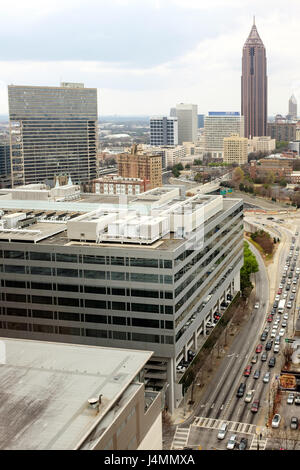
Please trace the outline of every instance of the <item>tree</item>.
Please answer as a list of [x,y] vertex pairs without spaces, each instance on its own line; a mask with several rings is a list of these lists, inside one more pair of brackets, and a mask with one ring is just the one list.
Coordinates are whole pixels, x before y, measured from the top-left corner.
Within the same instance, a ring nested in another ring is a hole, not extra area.
[[197,173],[194,178],[194,182],[195,181],[200,183],[201,181],[202,183],[203,177],[201,173]]
[[244,242],[244,264],[240,271],[241,289],[243,291],[248,288],[253,287],[250,278],[251,273],[256,273],[259,269],[259,267],[256,258],[249,248],[249,244],[246,242]]
[[232,175],[232,179],[234,183],[235,187],[238,187],[241,182],[243,182],[244,177],[244,173],[242,169],[240,167],[236,167],[233,171]]

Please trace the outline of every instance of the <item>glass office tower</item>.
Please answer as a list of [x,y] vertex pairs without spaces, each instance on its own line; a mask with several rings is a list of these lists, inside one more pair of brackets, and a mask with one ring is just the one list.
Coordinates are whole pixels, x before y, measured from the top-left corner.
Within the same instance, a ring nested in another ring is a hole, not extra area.
[[56,175],[66,174],[71,177],[74,183],[86,182],[96,177],[97,129],[97,88],[84,88],[84,84],[62,83],[60,87],[13,86],[8,86],[12,183],[12,187],[32,183],[42,183],[48,180],[52,181]]

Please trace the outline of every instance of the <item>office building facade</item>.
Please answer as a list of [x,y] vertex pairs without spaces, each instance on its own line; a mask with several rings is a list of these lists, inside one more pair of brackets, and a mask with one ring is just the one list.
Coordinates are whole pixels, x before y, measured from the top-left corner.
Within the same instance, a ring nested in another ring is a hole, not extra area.
[[224,137],[224,154],[223,161],[230,164],[237,163],[238,165],[242,165],[248,163],[248,139],[244,137],[240,137],[238,134],[234,134],[229,137]]
[[268,122],[267,129],[267,135],[271,137],[271,139],[275,139],[277,141],[292,141],[296,140],[296,131],[297,125],[294,121],[294,123],[284,122]]
[[[154,351],[154,355],[144,372],[147,387],[166,391],[166,403],[171,412],[181,402],[182,394],[176,367],[181,360],[186,359],[189,348],[196,351],[204,341],[208,330],[206,324],[220,308],[220,303],[240,290],[240,270],[243,264],[243,201],[236,199],[224,199],[220,196],[196,196],[185,198],[178,187],[162,187],[142,194],[130,202],[127,212],[117,204],[95,206],[94,211],[80,203],[53,203],[49,212],[49,203],[40,204],[30,218],[37,218],[28,230],[0,232],[0,254],[1,304],[0,329],[3,336]],[[26,210],[20,211],[26,202],[15,200],[17,214],[12,212],[10,199],[1,222],[16,229],[21,222],[23,226],[28,218]],[[64,224],[58,213],[68,213],[69,219]]]
[[10,148],[9,139],[8,137],[4,135],[0,135],[0,187],[9,187],[11,184],[11,169]]
[[174,146],[178,144],[178,120],[176,117],[158,116],[150,117],[150,146]]
[[10,137],[12,186],[53,181],[56,176],[62,173],[70,175],[75,183],[86,182],[96,177],[97,131],[97,89],[91,88],[84,88],[83,84],[64,83],[59,87],[17,86],[8,86]]
[[181,103],[176,105],[176,115],[178,119],[178,143],[180,146],[184,142],[196,142],[197,138],[198,120],[197,105],[193,104],[185,104]]
[[205,151],[211,153],[212,158],[223,158],[224,138],[234,134],[244,138],[244,117],[238,112],[209,112],[204,121]]
[[243,47],[242,66],[241,89],[241,113],[244,118],[244,136],[248,138],[255,136],[263,136],[267,135],[267,69],[266,52],[265,47],[258,33],[255,23],[253,23],[250,33]]

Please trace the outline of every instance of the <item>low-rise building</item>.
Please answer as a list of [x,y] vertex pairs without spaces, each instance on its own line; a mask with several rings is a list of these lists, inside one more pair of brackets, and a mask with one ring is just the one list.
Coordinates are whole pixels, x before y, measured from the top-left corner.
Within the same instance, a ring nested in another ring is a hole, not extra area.
[[269,153],[273,152],[276,148],[276,140],[271,138],[270,136],[258,136],[250,139],[248,139],[248,153],[265,152],[269,152]]
[[143,368],[153,355],[152,351],[142,351],[28,340],[1,338],[0,372],[1,392],[5,398],[0,405],[0,449],[5,450],[157,450],[162,449],[162,430],[161,409],[162,405],[160,393],[145,391]]
[[123,194],[130,195],[137,195],[151,189],[150,181],[145,179],[137,178],[127,178],[113,174],[103,176],[92,181],[89,186],[91,192],[98,194],[117,195]]

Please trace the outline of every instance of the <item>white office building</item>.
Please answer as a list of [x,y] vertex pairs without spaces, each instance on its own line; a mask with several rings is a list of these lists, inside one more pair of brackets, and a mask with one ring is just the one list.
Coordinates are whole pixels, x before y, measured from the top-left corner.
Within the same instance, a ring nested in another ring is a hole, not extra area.
[[174,146],[178,144],[178,121],[177,117],[158,116],[150,117],[150,146],[163,146],[167,145]]
[[182,144],[184,142],[195,142],[197,139],[198,120],[198,116],[197,105],[193,104],[185,104],[181,103],[176,105],[176,115],[178,119],[178,144]]
[[210,153],[213,158],[223,158],[223,152],[224,138],[229,137],[234,134],[244,138],[244,117],[238,112],[209,112],[204,121],[205,150]]

